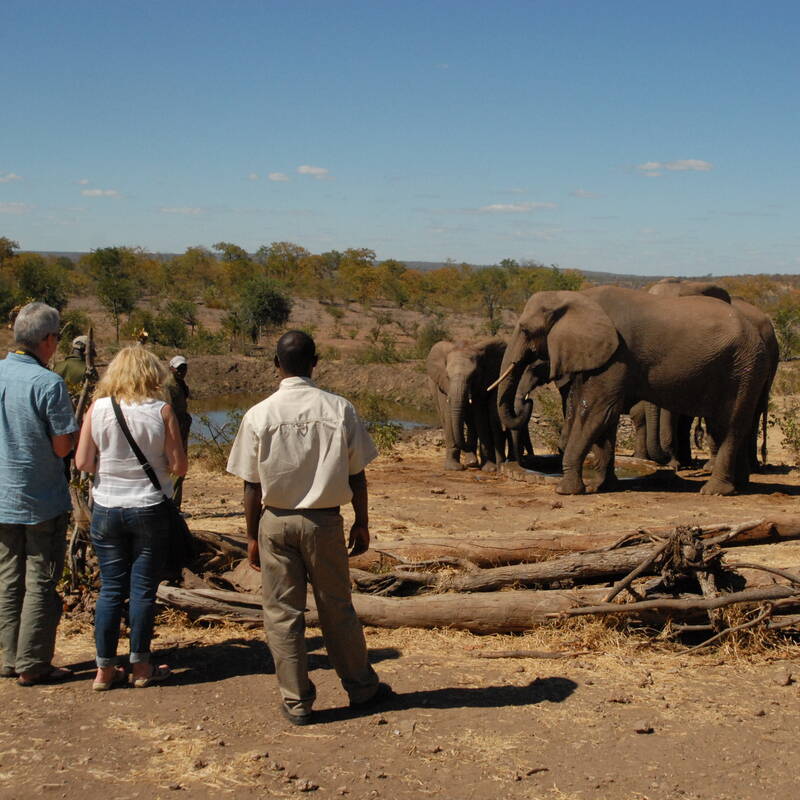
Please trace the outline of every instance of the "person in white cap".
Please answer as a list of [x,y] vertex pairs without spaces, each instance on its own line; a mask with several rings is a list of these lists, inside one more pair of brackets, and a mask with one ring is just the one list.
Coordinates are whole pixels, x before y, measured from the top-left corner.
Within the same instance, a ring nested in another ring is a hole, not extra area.
[[[184,449],[188,454],[188,441],[192,418],[188,411],[188,402],[190,395],[190,391],[185,379],[188,371],[188,361],[183,355],[176,355],[169,361],[170,375],[165,385],[169,403],[172,407],[177,418]],[[182,492],[185,475],[176,479],[173,492],[173,500],[179,509],[182,502]]]
[[[64,379],[74,404],[82,389],[83,383],[87,376],[86,359],[89,338],[83,334],[74,338],[72,342],[72,353],[54,367],[54,371]],[[93,385],[97,380],[97,373],[95,369],[88,376]],[[96,353],[93,346],[92,355]]]

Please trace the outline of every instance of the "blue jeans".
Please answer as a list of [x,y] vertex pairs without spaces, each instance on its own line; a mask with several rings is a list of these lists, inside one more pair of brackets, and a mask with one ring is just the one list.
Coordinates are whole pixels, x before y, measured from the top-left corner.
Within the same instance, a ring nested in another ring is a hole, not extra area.
[[95,610],[95,637],[98,667],[109,667],[115,664],[124,601],[129,598],[130,663],[150,661],[150,646],[154,624],[156,591],[160,578],[159,572],[165,560],[169,531],[169,518],[166,503],[152,506],[132,508],[93,506],[90,536],[99,562],[101,577],[101,587]]

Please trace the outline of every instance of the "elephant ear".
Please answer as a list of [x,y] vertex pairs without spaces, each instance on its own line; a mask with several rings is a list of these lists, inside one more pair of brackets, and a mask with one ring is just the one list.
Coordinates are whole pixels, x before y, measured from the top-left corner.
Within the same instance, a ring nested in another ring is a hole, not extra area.
[[561,313],[547,334],[547,345],[550,363],[550,380],[559,378],[567,374],[576,373],[598,369],[608,362],[619,346],[619,338],[615,325],[603,309],[597,302],[578,292],[569,292],[569,297],[562,307]]

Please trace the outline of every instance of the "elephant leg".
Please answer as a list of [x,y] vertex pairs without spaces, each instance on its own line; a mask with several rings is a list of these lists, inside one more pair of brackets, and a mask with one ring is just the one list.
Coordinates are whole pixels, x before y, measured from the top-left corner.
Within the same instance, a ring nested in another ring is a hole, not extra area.
[[686,415],[679,415],[677,426],[677,456],[680,467],[688,468],[693,466],[693,462],[691,446],[691,433],[693,417]]
[[705,440],[707,448],[709,452],[709,457],[703,467],[709,472],[713,470],[714,465],[719,447],[718,444],[721,438],[719,432],[715,431],[713,423],[706,419],[706,427]]
[[616,427],[606,433],[604,437],[593,446],[593,453],[595,457],[595,470],[598,474],[600,479],[593,491],[599,492],[604,491],[612,491],[618,488],[619,484],[615,471],[615,461]]
[[648,459],[647,442],[647,431],[645,413],[645,403],[641,401],[633,405],[629,413],[634,430],[635,441],[633,457],[643,459]]
[[666,409],[661,408],[659,418],[659,441],[660,449],[666,459],[667,465],[671,468],[677,470],[680,465],[677,455],[677,439],[678,415]]
[[479,460],[482,471],[496,471],[497,467],[495,459],[495,454],[489,415],[489,408],[487,403],[477,403],[473,402],[472,406],[473,418],[477,433]]
[[495,463],[499,466],[506,459],[508,438],[503,430],[498,411],[496,391],[489,394],[488,405],[489,421],[493,444],[494,445]]
[[[725,421],[708,421],[710,432],[719,446],[710,478],[701,488],[701,494],[716,495],[728,495],[736,493],[737,485],[743,486],[749,478],[749,469],[745,480],[744,475],[746,460],[746,443],[751,420],[743,420],[740,415]],[[744,457],[737,463],[740,456]]]
[[447,400],[447,396],[437,387],[435,390],[436,394],[437,407],[445,441],[445,456],[444,469],[450,471],[463,470],[464,466],[460,462],[460,451],[455,445],[451,417]]

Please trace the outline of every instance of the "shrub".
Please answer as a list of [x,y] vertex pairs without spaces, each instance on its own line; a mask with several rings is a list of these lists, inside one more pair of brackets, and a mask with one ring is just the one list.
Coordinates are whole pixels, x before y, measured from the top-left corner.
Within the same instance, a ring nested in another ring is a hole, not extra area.
[[210,469],[217,471],[224,472],[226,468],[232,445],[245,412],[240,409],[227,411],[224,419],[221,423],[213,421],[209,415],[199,415],[200,426],[193,429],[192,435],[196,443],[192,447],[192,454],[205,464]]
[[184,349],[188,353],[196,355],[221,355],[227,351],[227,337],[224,331],[213,332],[199,324],[194,335],[190,337]]
[[355,358],[356,362],[360,364],[379,363],[394,363],[401,362],[403,359],[398,351],[394,337],[387,333],[380,335],[378,341],[369,344],[358,353]]
[[426,358],[433,345],[440,341],[449,339],[449,334],[445,327],[437,321],[429,321],[419,329],[416,336],[415,349],[417,358]]
[[795,462],[800,461],[800,400],[793,397],[784,399],[782,410],[773,415],[783,435],[782,443],[791,453]]
[[553,386],[549,385],[535,390],[533,395],[534,403],[533,413],[539,417],[539,424],[533,429],[537,439],[552,452],[558,452],[563,422],[563,417],[560,394]]
[[59,351],[63,354],[69,354],[72,349],[72,342],[75,337],[86,334],[93,323],[87,314],[81,311],[75,310],[69,310],[61,313],[62,338],[59,343]]
[[356,404],[361,415],[379,452],[383,454],[392,453],[399,439],[402,429],[400,425],[389,420],[389,414],[384,402],[379,395],[372,393],[366,393],[356,399]]

